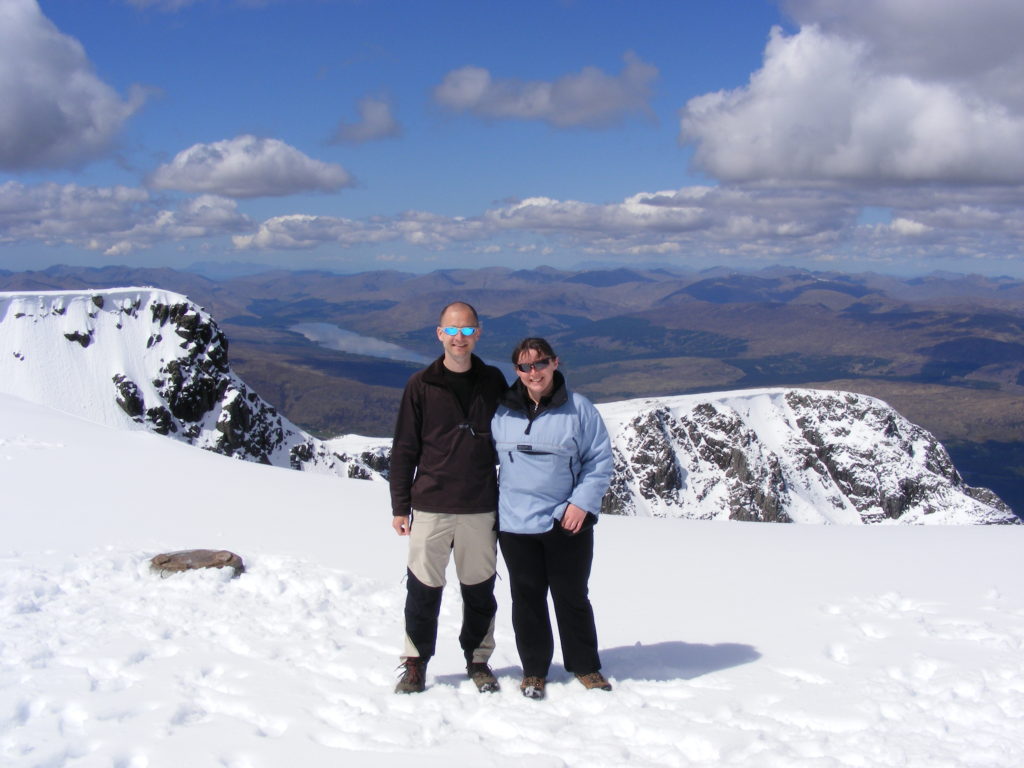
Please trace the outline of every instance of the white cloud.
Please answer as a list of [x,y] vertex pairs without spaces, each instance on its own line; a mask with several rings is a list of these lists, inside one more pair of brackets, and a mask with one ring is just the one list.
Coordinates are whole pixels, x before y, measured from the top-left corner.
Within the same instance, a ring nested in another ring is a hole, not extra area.
[[208,193],[237,198],[281,196],[310,191],[332,192],[353,184],[352,176],[339,165],[314,160],[293,147],[279,140],[243,135],[232,139],[206,144],[197,144],[181,152],[169,163],[159,167],[150,177],[149,184],[156,189],[172,189],[196,193]]
[[[954,188],[935,185],[891,187],[786,184],[701,186],[638,194],[612,204],[535,197],[488,210],[474,217],[451,217],[415,210],[398,216],[357,219],[296,214],[254,222],[240,212],[234,199],[202,194],[169,207],[143,189],[46,184],[31,187],[11,181],[0,185],[0,244],[33,243],[97,250],[113,257],[175,241],[215,245],[217,238],[230,237],[236,249],[276,251],[351,250],[372,259],[409,258],[410,248],[430,253],[491,255],[500,251],[551,260],[545,254],[563,253],[570,257],[660,257],[681,261],[736,259],[752,262],[816,260],[824,254],[839,261],[955,258],[974,253],[993,259],[1019,259],[1024,222],[1024,188],[1007,186]],[[865,205],[891,210],[891,223],[868,226],[859,223]]]
[[48,245],[68,245],[117,255],[174,240],[222,236],[252,228],[252,223],[238,211],[234,201],[209,195],[183,201],[174,209],[161,207],[146,190],[124,187],[97,188],[52,183],[30,186],[15,182],[0,184],[0,243],[42,243]]
[[[635,195],[613,205],[537,197],[494,208],[474,217],[445,217],[423,212],[410,212],[398,217],[357,220],[330,217],[288,216],[264,220],[256,233],[235,236],[235,248],[278,250],[402,243],[431,251],[453,253],[465,245],[465,252],[483,256],[497,252],[590,254],[594,256],[659,257],[686,260],[737,258],[749,262],[816,260],[824,253],[836,261],[895,260],[905,256],[921,259],[959,256],[964,253],[1020,254],[1019,237],[1024,230],[1024,189],[1017,187],[971,187],[965,190],[934,186],[878,188],[788,184],[701,186]],[[877,205],[892,210],[892,224],[865,227],[857,224],[865,205]]]
[[87,187],[49,183],[33,186],[10,181],[0,185],[0,242],[34,241],[49,243],[80,242],[96,234],[130,228],[143,208],[149,203],[149,196],[145,191],[121,186],[104,188]]
[[659,71],[632,53],[624,55],[625,66],[618,76],[609,75],[594,67],[586,67],[578,73],[566,75],[552,82],[540,81],[525,82],[513,79],[495,80],[487,69],[469,66],[449,72],[434,92],[435,102],[456,112],[468,112],[484,118],[503,119],[540,120],[558,127],[598,127],[614,122],[631,113],[650,113],[648,103],[652,95],[651,87]]
[[[501,232],[540,235],[567,248],[595,254],[674,257],[690,259],[735,257],[751,261],[814,259],[824,252],[854,262],[868,258],[940,258],[974,252],[1011,255],[1020,253],[1020,236],[1024,229],[1024,187],[977,187],[962,189],[935,186],[879,188],[789,184],[704,186],[635,195],[615,205],[533,198],[486,212],[483,218]],[[866,204],[882,205],[894,211],[892,225],[863,228],[856,223]]]
[[402,132],[401,127],[394,117],[390,101],[384,98],[368,97],[360,100],[358,106],[359,120],[351,123],[341,122],[332,138],[332,143],[360,143],[387,138],[392,138],[400,136]]
[[494,231],[484,222],[476,218],[446,217],[420,211],[412,211],[393,218],[377,217],[366,220],[355,220],[339,217],[292,215],[274,217],[263,222],[256,233],[249,235],[238,235],[232,239],[237,249],[306,249],[328,244],[346,247],[362,244],[400,241],[429,249],[443,248],[451,243],[481,239]]
[[140,108],[144,99],[141,89],[137,89],[125,100],[96,76],[83,48],[77,40],[62,33],[44,16],[36,0],[2,0],[0,8],[0,168],[10,171],[44,168],[74,167],[97,157],[107,150],[126,120]]
[[[692,98],[681,112],[681,140],[696,143],[694,165],[725,181],[768,179],[828,179],[879,182],[924,182],[1017,183],[1024,181],[1024,97],[1019,85],[1024,58],[1018,41],[1024,36],[1024,5],[997,0],[963,3],[952,0],[867,0],[863,3],[841,4],[824,0],[795,0],[788,5],[805,25],[794,35],[772,30],[762,65],[745,87]],[[992,31],[992,46],[972,35]]]
[[917,221],[904,218],[896,218],[888,225],[894,233],[909,236],[917,236],[928,232],[931,228]]
[[862,41],[870,47],[873,62],[880,71],[905,74],[916,80],[961,84],[985,99],[1014,106],[1015,112],[1024,106],[1024,95],[1019,86],[1024,54],[1020,41],[1024,30],[1024,5],[1017,0],[862,0],[854,3],[838,3],[833,0],[786,0],[785,7],[800,24],[819,26],[826,34]]
[[274,217],[262,222],[254,234],[233,236],[234,246],[239,249],[308,249],[327,243],[334,243],[344,247],[364,243],[381,242],[396,239],[396,235],[383,226],[337,217],[324,217],[300,214]]

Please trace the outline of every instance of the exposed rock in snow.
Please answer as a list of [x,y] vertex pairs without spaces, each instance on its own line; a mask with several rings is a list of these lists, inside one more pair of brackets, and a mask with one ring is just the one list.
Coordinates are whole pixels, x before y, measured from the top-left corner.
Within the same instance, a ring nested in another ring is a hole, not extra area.
[[366,478],[382,476],[377,448],[370,439],[360,452],[342,455],[289,422],[231,371],[228,361],[228,341],[207,312],[179,294],[150,288],[121,288],[94,292],[0,293],[0,388],[9,393],[58,408],[109,426],[143,428],[225,455],[285,467]]
[[1020,523],[1011,509],[990,491],[966,486],[943,446],[928,432],[910,422],[882,401],[854,393],[792,389],[768,389],[626,401],[599,405],[613,439],[616,473],[603,509],[606,513],[649,516],[815,523],[928,523],[965,524]]

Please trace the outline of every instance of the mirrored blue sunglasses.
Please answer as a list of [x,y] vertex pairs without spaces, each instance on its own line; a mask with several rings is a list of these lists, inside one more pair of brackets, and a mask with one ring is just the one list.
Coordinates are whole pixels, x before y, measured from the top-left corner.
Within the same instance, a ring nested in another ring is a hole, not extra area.
[[479,331],[477,327],[469,326],[465,327],[447,326],[442,328],[442,332],[449,336],[455,336],[460,333],[465,336],[472,336]]

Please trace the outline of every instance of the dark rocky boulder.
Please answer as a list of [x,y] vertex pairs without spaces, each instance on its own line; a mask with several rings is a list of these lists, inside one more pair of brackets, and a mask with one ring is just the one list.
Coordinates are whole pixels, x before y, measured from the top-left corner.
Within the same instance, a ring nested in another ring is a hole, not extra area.
[[233,578],[241,575],[245,569],[242,558],[238,555],[226,550],[192,549],[159,554],[150,559],[151,569],[165,577],[175,573],[191,570],[213,568],[229,568],[233,570]]

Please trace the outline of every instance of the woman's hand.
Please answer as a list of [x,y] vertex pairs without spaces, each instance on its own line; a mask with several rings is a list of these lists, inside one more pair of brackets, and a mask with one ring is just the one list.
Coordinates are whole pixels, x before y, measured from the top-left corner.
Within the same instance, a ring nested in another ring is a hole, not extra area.
[[587,514],[585,510],[569,502],[561,520],[561,525],[563,529],[571,533],[577,533],[581,530]]

